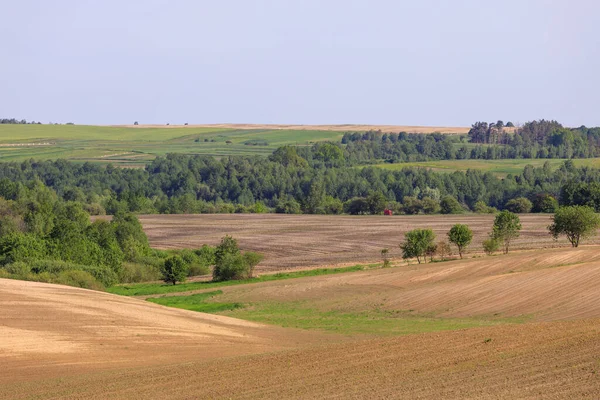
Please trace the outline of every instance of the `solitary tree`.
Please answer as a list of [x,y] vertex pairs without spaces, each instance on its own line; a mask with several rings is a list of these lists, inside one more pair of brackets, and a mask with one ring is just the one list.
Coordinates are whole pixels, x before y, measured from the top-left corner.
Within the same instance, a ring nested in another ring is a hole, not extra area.
[[600,226],[600,217],[595,213],[594,209],[588,206],[568,206],[564,207],[560,207],[556,212],[553,218],[553,224],[547,228],[556,240],[562,234],[566,235],[573,247],[578,247],[580,240],[594,235]]
[[164,283],[171,283],[174,285],[178,282],[185,282],[188,272],[188,264],[179,256],[172,256],[164,261],[162,269],[162,275]]
[[426,263],[426,255],[428,250],[432,248],[435,239],[435,235],[431,229],[416,229],[405,233],[405,241],[399,246],[402,250],[404,259],[417,258],[419,265],[422,258]]
[[519,216],[509,211],[505,210],[498,214],[495,219],[492,231],[491,238],[500,242],[503,244],[504,254],[508,253],[511,241],[519,237],[519,232],[521,229],[521,225]]
[[473,233],[470,228],[466,225],[460,224],[455,224],[448,233],[449,241],[457,246],[460,258],[462,259],[463,252],[466,248],[471,242],[473,237]]

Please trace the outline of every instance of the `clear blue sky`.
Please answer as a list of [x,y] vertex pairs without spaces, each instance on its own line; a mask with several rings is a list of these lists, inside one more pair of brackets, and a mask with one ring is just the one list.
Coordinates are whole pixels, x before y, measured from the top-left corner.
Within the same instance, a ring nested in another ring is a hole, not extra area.
[[469,125],[476,120],[525,122],[537,118],[556,119],[567,125],[600,125],[600,3],[596,0],[508,0],[498,1],[468,0],[360,0],[34,0],[4,1],[2,5],[0,81],[0,117],[95,124],[144,123],[218,123],[222,122],[331,124],[344,123],[429,125]]

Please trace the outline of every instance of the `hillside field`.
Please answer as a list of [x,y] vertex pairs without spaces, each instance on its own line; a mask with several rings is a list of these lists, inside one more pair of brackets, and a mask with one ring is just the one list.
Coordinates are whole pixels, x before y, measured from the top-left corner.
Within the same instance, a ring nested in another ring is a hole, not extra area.
[[132,126],[38,125],[0,124],[0,161],[20,161],[31,158],[46,160],[61,158],[82,162],[88,161],[113,164],[129,167],[141,167],[157,156],[169,153],[200,154],[217,156],[232,155],[269,155],[277,148],[284,145],[309,145],[313,142],[325,140],[339,141],[345,131],[365,131],[371,129],[381,129],[387,131],[404,131],[422,133],[429,133],[437,131],[448,133],[466,133],[469,128],[357,125],[265,125],[231,124],[175,126],[142,125]]
[[[415,228],[433,228],[438,241],[447,241],[447,233],[455,223],[468,224],[474,233],[474,239],[467,252],[468,257],[482,255],[482,241],[488,238],[495,216],[489,215],[373,216],[338,216],[259,214],[199,214],[193,215],[145,215],[140,218],[152,246],[160,249],[199,247],[205,244],[216,245],[224,235],[231,235],[238,240],[242,249],[262,252],[266,259],[257,267],[260,272],[275,271],[338,264],[350,265],[366,262],[380,262],[380,250],[389,247],[391,257],[398,259],[402,256],[399,246],[404,237],[404,233]],[[551,216],[540,214],[521,215],[522,229],[520,237],[513,242],[512,249],[517,250],[562,247],[570,246],[565,237],[555,241],[548,232],[547,227],[551,222]],[[600,236],[584,243],[600,244]]]
[[[413,265],[277,281],[229,286],[203,297],[205,304],[238,301],[243,307],[215,315],[161,306],[148,301],[62,286],[0,279],[0,334],[0,360],[6,373],[0,374],[0,398],[122,399],[203,398],[260,399],[337,398],[441,398],[448,399],[471,398],[573,398],[592,399],[600,397],[600,306],[597,288],[600,284],[600,247],[592,246],[580,249],[556,249],[419,265]],[[179,293],[173,297],[151,298],[155,302],[184,305],[193,301],[195,294]]]

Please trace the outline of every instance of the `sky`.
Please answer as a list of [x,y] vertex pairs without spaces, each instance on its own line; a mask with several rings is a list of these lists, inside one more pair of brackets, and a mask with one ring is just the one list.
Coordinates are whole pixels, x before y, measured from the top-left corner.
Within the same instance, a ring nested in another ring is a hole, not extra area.
[[211,0],[3,0],[0,28],[0,117],[79,124],[186,123],[377,124],[448,126],[467,126],[478,120],[522,123],[541,118],[557,120],[568,126],[600,126],[600,3],[596,0],[509,0],[497,1],[467,0]]

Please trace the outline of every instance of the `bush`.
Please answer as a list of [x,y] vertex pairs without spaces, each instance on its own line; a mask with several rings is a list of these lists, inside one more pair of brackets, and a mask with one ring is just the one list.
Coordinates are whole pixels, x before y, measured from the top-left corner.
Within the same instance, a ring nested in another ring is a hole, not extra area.
[[493,214],[497,212],[498,211],[495,207],[491,207],[486,204],[486,203],[482,201],[477,201],[479,202],[476,202],[473,208],[474,213],[485,214]]
[[78,270],[67,270],[59,273],[57,277],[53,281],[53,283],[60,284],[94,290],[105,290],[101,283],[96,280],[90,273],[84,271]]
[[443,198],[440,202],[441,214],[460,214],[464,212],[463,208],[457,200],[453,197],[448,195]]
[[0,238],[0,264],[8,264],[29,259],[38,259],[43,258],[47,255],[47,250],[45,242],[36,236],[30,234],[18,233],[12,233]]
[[506,203],[505,208],[509,211],[513,213],[529,213],[533,206],[531,201],[523,197],[512,199]]
[[140,264],[136,263],[128,263],[124,263],[119,275],[120,282],[125,283],[135,283],[152,281],[159,280],[162,276],[161,272],[159,268],[153,266]]
[[275,210],[276,213],[285,214],[301,214],[301,204],[294,200],[286,200],[284,201],[280,200],[277,204]]
[[209,246],[205,244],[199,249],[195,250],[196,255],[199,257],[200,263],[201,265],[210,266],[214,265],[215,263],[215,256],[216,248],[214,247]]
[[244,258],[241,253],[226,253],[220,260],[213,272],[213,279],[217,281],[240,280],[249,278],[249,270]]
[[548,194],[538,194],[534,199],[532,211],[538,213],[555,213],[559,206],[557,199],[552,196]]
[[499,241],[493,238],[489,238],[489,239],[483,241],[483,248],[486,254],[489,255],[493,255],[499,249],[500,243]]
[[444,260],[451,256],[452,256],[452,251],[450,246],[447,242],[443,241],[437,244],[437,249],[436,254],[441,258],[439,259]]

